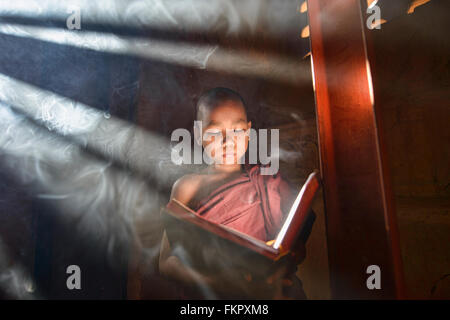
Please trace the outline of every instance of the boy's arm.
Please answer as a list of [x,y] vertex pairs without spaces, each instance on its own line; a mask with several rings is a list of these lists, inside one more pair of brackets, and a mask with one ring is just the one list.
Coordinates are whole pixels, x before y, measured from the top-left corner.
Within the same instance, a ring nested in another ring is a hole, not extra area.
[[[182,263],[182,261],[176,256],[172,254],[170,244],[166,232],[164,231],[161,243],[161,247],[159,261],[159,267],[160,273],[167,277],[174,279],[186,285],[210,285],[211,280],[198,272]],[[170,199],[176,199],[184,204],[188,205],[195,193],[198,183],[194,176],[184,176],[174,183],[171,194]]]
[[171,250],[169,242],[165,231],[164,230],[161,246],[159,261],[159,267],[160,273],[167,277],[174,279],[178,281],[187,285],[193,286],[204,285],[211,285],[211,279],[201,274],[189,267],[185,265],[181,262],[179,258],[171,254]]
[[[241,277],[241,273],[231,269],[223,270],[225,272],[217,272],[211,277],[201,273],[187,266],[176,256],[171,254],[171,249],[166,232],[164,232],[162,240],[159,263],[160,273],[165,276],[185,285],[199,289],[209,289],[209,291],[220,296],[223,294],[232,296],[236,294],[242,295],[247,289],[245,289],[247,285],[252,285],[243,277]],[[283,264],[282,268],[277,268],[267,279],[266,285],[278,287],[274,292],[281,292],[281,277],[285,268]]]

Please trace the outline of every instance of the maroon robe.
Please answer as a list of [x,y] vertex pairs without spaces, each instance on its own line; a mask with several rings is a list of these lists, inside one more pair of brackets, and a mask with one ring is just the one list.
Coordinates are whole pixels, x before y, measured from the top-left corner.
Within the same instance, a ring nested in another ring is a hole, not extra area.
[[[260,166],[246,167],[243,173],[237,178],[221,186],[212,192],[194,208],[197,215],[212,222],[224,225],[264,241],[273,240],[280,230],[285,217],[293,203],[295,195],[286,181],[282,179],[279,173],[275,175],[261,175]],[[287,282],[283,282],[282,290],[285,297],[296,299],[306,299],[301,282],[296,276],[296,265],[292,264],[286,271],[285,278]],[[202,293],[185,286],[179,287],[178,298],[199,299],[203,297]]]
[[247,234],[263,241],[273,240],[280,230],[283,221],[289,207],[293,202],[293,195],[291,190],[287,183],[281,177],[279,173],[275,175],[261,175],[259,166],[250,167],[246,167],[245,171],[237,178],[232,181],[225,184],[210,193],[210,195],[201,201],[195,210],[198,215],[214,223],[221,224]]

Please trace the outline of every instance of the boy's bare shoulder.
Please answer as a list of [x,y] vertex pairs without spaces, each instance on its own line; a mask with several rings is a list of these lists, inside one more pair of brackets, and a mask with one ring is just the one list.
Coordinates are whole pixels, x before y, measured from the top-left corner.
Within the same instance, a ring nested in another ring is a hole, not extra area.
[[174,198],[183,203],[187,205],[194,197],[198,190],[202,184],[204,177],[202,174],[190,174],[183,176],[177,180],[174,184],[172,188],[171,199]]
[[176,181],[173,186],[173,189],[187,188],[192,184],[197,184],[201,183],[202,179],[202,175],[200,174],[188,174],[181,177],[177,180]]

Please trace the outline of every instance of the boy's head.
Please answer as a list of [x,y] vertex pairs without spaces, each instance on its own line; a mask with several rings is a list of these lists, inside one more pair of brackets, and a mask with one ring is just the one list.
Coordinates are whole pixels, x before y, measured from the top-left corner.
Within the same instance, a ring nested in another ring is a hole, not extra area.
[[[218,87],[210,90],[204,93],[200,98],[197,104],[197,121],[202,121],[202,144],[204,148],[210,150],[209,153],[215,163],[233,164],[237,164],[239,159],[243,157],[248,147],[248,131],[251,127],[251,122],[247,120],[247,115],[244,102],[241,96],[237,93],[230,89]],[[198,138],[200,133],[197,127],[196,137]]]

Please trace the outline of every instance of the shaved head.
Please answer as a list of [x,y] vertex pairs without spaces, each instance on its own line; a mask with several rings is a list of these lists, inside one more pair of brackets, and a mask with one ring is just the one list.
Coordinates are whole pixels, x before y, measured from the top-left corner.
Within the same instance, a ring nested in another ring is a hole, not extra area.
[[202,121],[207,119],[212,111],[216,108],[226,103],[233,102],[234,105],[242,108],[246,115],[246,110],[244,101],[240,95],[236,92],[230,89],[221,87],[217,87],[206,92],[200,97],[197,104],[196,115],[197,120]]

